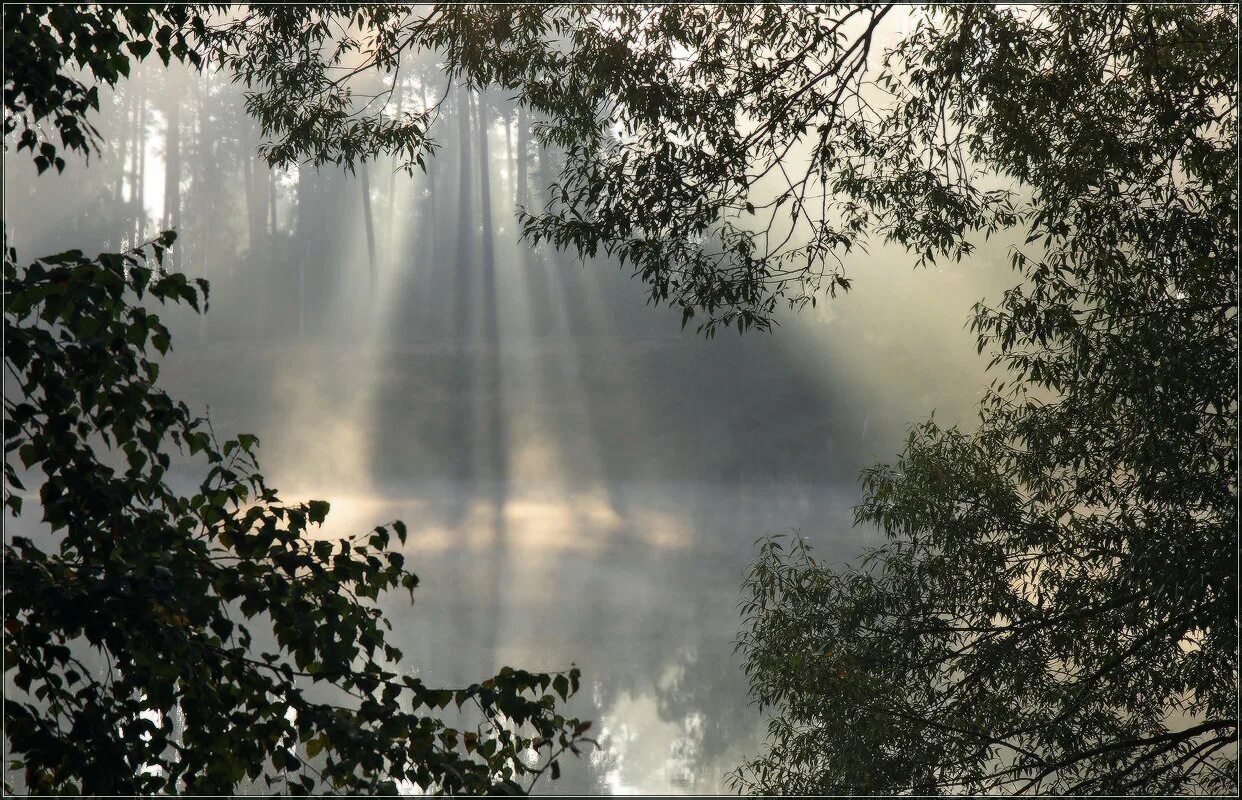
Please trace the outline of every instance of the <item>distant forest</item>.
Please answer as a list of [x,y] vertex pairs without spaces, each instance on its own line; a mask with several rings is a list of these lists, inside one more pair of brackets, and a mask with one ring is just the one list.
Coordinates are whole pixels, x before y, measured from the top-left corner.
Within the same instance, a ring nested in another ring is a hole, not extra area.
[[[532,792],[589,758],[594,790],[625,787],[611,770],[634,742],[626,719],[579,720],[572,708],[618,708],[682,726],[663,765],[732,757],[749,723],[766,735],[720,780],[743,794],[1223,794],[1238,791],[1238,9],[1223,5],[436,5],[4,6],[6,177],[4,242],[4,625],[6,791],[60,794]],[[260,398],[309,468],[351,480],[353,515],[401,507],[437,522],[445,555],[422,562],[456,581],[436,639],[420,640],[391,604],[415,599],[410,523],[390,519],[348,534],[325,533],[329,500],[284,500],[260,470],[260,442],[171,395],[163,369],[174,340],[200,356],[186,385],[220,389],[210,358],[244,366],[235,397]],[[924,398],[959,397],[968,367],[911,338],[949,295],[995,280],[1004,287],[973,304],[965,326],[987,375],[968,416],[922,406]],[[506,625],[523,630],[524,653],[599,656],[593,686],[573,659],[525,668],[470,662],[454,649],[479,634],[504,657]],[[739,580],[736,690],[706,652],[728,658],[702,629]],[[579,611],[563,629],[505,607],[516,575],[539,582],[545,609]],[[853,517],[822,552],[801,532],[777,533],[757,510],[821,523]],[[893,258],[944,283],[913,301],[884,268]],[[756,525],[743,571],[717,530]],[[423,679],[420,663],[472,669],[454,686]],[[908,427],[885,464],[860,463],[897,425]],[[862,493],[847,508],[838,495],[841,475],[857,473]],[[883,293],[851,306],[861,284],[884,275]],[[641,695],[626,668],[639,662],[655,694]],[[607,532],[575,552],[576,526]],[[990,277],[965,280],[960,269],[981,263]]]

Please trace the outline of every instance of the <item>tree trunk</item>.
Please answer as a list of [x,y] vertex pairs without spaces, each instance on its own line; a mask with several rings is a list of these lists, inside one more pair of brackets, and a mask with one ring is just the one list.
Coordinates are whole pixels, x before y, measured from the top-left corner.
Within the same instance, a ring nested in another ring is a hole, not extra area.
[[267,168],[267,189],[268,207],[269,229],[268,227],[269,238],[274,240],[279,231],[277,213],[277,189],[274,170]]
[[262,253],[266,229],[267,204],[263,195],[265,180],[261,171],[265,165],[260,164],[254,152],[254,145],[257,138],[257,128],[249,118],[245,118],[245,123],[240,134],[240,157],[242,162],[243,184],[245,195],[245,205],[250,254],[255,255]]
[[306,297],[307,293],[306,278],[307,259],[309,254],[309,243],[311,232],[311,192],[310,185],[312,168],[304,164],[299,166],[297,193],[297,214],[296,231],[297,253],[297,329],[299,341],[305,336],[306,326]]
[[[442,240],[440,226],[436,224],[437,206],[436,202],[437,184],[436,178],[439,171],[441,162],[436,158],[426,165],[425,173],[427,184],[427,198],[423,205],[426,212],[423,218],[422,233],[425,242],[420,248],[420,263],[431,265],[439,264],[442,257]],[[421,109],[427,109],[426,88],[425,81],[420,83]]]
[[527,204],[529,195],[528,186],[528,163],[530,146],[527,119],[527,113],[525,107],[520,107],[518,117],[518,151],[517,156],[515,204],[522,207]]
[[376,251],[372,212],[369,172],[367,164],[364,160],[360,165],[359,170],[362,193],[362,206],[367,244],[370,288],[373,293],[377,283],[377,274]]
[[464,339],[472,333],[471,316],[472,290],[472,254],[471,241],[475,230],[471,217],[471,201],[470,92],[463,86],[458,89],[457,113],[458,117],[458,142],[459,154],[458,197],[457,246],[455,255],[456,291],[456,304],[457,312],[455,322],[458,337]]
[[[198,198],[192,219],[196,234],[197,245],[194,254],[198,262],[194,269],[198,277],[206,279],[210,273],[213,227],[211,223],[214,212],[214,189],[205,178],[207,146],[206,142],[209,129],[207,122],[207,102],[204,97],[203,82],[197,79],[194,83],[195,90],[194,137],[192,168],[194,196]],[[198,331],[200,343],[208,337],[209,314],[200,314]]]
[[165,141],[165,171],[164,204],[162,228],[166,230],[176,230],[180,224],[180,194],[181,172],[180,131],[180,98],[174,94],[169,108]]
[[139,104],[139,128],[137,140],[138,154],[137,187],[136,220],[136,242],[142,242],[145,234],[145,182],[147,138],[147,112],[145,98]]
[[112,144],[114,158],[113,167],[115,178],[115,182],[112,187],[113,191],[113,209],[116,210],[124,208],[125,192],[125,187],[127,176],[126,165],[129,149],[127,136],[128,132],[128,118],[131,104],[124,105],[119,115],[117,136]]
[[257,227],[257,217],[258,211],[256,203],[254,159],[246,150],[243,144],[241,157],[243,172],[243,183],[245,200],[249,250],[252,255],[256,253],[259,245],[259,231]]
[[[204,191],[206,182],[203,178],[205,154],[206,112],[201,81],[195,81],[195,100],[193,134],[194,140],[193,151],[195,156],[190,163],[191,167],[193,196],[197,198],[195,214],[191,218],[192,223],[197,231],[203,231],[207,216],[204,212],[211,202],[210,192]],[[200,276],[206,278],[209,271],[209,246],[199,239],[195,253],[198,260],[197,271]]]
[[[396,158],[390,165],[390,175],[388,183],[388,194],[387,198],[385,242],[386,254],[386,261],[390,262],[394,260],[392,250],[392,241],[395,227],[394,222],[396,187]],[[395,116],[400,119],[403,105],[405,84],[399,72],[394,72],[393,103]]]
[[139,83],[134,81],[135,101],[133,146],[133,168],[131,174],[132,246],[142,242],[145,196],[144,188],[145,178],[145,152],[146,148],[145,101],[139,89]]
[[495,343],[498,338],[498,327],[496,289],[494,229],[492,215],[492,201],[490,175],[489,130],[489,111],[485,93],[480,91],[477,102],[481,216],[482,226],[482,268],[485,334],[489,342]]
[[125,196],[125,231],[124,238],[132,244],[134,226],[133,213],[133,206],[136,196],[136,177],[137,166],[136,145],[138,125],[138,109],[136,93],[136,86],[131,85],[131,90],[129,98],[129,113],[127,117],[127,151],[125,157],[126,167],[125,174],[127,189]]
[[512,104],[506,104],[503,117],[505,129],[508,185],[510,196],[516,196],[516,155],[514,150],[513,131],[514,114]]

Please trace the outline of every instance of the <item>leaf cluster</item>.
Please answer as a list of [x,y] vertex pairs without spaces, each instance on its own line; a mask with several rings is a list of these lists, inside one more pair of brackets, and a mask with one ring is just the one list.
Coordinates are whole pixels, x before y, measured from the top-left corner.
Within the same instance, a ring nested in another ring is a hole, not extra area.
[[99,110],[99,85],[112,86],[129,75],[131,59],[142,60],[154,52],[166,66],[174,59],[201,66],[201,55],[192,48],[183,27],[192,23],[201,29],[203,20],[184,6],[153,5],[120,7],[28,4],[5,4],[3,14],[5,134],[7,150],[9,136],[19,131],[16,150],[29,149],[40,174],[53,165],[59,173],[65,168],[64,151],[76,151],[86,157],[100,148],[100,135],[88,117]]

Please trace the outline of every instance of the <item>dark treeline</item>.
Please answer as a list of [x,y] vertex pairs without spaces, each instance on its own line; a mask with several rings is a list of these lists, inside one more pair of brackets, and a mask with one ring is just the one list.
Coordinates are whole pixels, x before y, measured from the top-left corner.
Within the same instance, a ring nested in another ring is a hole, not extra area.
[[[883,414],[859,426],[867,411],[849,394],[834,397],[805,364],[810,347],[796,343],[796,319],[781,340],[741,338],[704,347],[672,317],[643,306],[640,285],[614,264],[580,262],[575,254],[518,242],[514,207],[540,203],[561,165],[561,154],[536,145],[530,116],[501,92],[454,88],[432,64],[403,68],[390,100],[393,112],[443,101],[435,133],[442,150],[410,177],[385,158],[349,172],[332,167],[272,170],[255,153],[262,141],[255,123],[244,111],[241,89],[221,74],[137,65],[133,77],[105,96],[100,118],[106,150],[91,168],[43,180],[29,208],[61,208],[56,217],[17,209],[10,234],[23,250],[51,251],[68,246],[118,246],[180,222],[171,264],[212,284],[211,312],[202,317],[170,316],[182,359],[194,362],[222,348],[262,368],[316,342],[347,350],[364,342],[377,353],[407,352],[390,357],[375,440],[376,475],[384,479],[398,460],[414,463],[414,476],[504,479],[505,413],[495,406],[465,412],[457,397],[499,398],[502,348],[524,353],[523,368],[552,377],[542,400],[569,404],[607,474],[605,483],[639,476],[744,481],[778,473],[850,482],[854,465],[838,454],[901,429],[883,430]],[[932,396],[954,391],[958,372],[912,356],[898,333],[864,308],[855,323]],[[330,356],[319,352],[306,364],[308,378],[337,369]],[[563,425],[549,422],[568,459],[581,458]],[[206,388],[213,407],[228,410],[202,369],[189,377]],[[35,184],[13,181],[10,203],[19,206]],[[685,404],[681,386],[719,385]],[[890,395],[883,402],[921,409],[917,396]],[[919,305],[906,288],[890,287],[887,299]],[[637,437],[617,434],[635,425],[639,407],[644,431]],[[798,445],[808,435],[828,445],[811,449]],[[247,391],[275,391],[261,380]]]

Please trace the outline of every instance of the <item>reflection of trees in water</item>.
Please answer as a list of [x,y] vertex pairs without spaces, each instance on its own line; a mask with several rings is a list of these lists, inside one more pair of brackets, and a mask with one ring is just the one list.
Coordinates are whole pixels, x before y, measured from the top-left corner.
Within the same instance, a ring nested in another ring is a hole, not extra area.
[[749,745],[757,727],[754,709],[738,700],[746,695],[746,684],[736,663],[731,659],[721,659],[720,654],[731,649],[731,642],[715,642],[708,653],[701,649],[686,653],[677,661],[670,683],[656,685],[656,699],[661,719],[680,724],[688,731],[684,743],[688,782],[691,786],[703,778],[718,780],[720,776],[703,776],[698,773],[699,764],[725,765],[733,761],[729,754]]
[[[613,780],[642,787],[647,776],[631,772],[649,761],[652,748],[668,751],[662,779],[702,790],[720,786],[721,775],[758,742],[759,718],[746,704],[745,683],[732,655],[737,579],[750,555],[750,519],[729,530],[722,525],[744,502],[760,503],[726,486],[682,485],[658,498],[657,487],[620,487],[633,509],[679,502],[686,512],[680,523],[685,529],[713,531],[721,540],[678,550],[639,546],[641,532],[629,525],[608,537],[598,551],[533,550],[517,541],[506,551],[460,550],[432,555],[415,554],[410,563],[425,578],[414,611],[401,617],[402,645],[428,679],[445,681],[512,662],[552,669],[576,660],[592,690],[577,697],[568,712],[595,721],[609,751],[566,767],[566,782],[548,785],[546,789],[590,791],[595,782]],[[755,516],[775,515],[781,506],[801,508],[799,521],[825,520],[844,513],[840,498],[810,493],[809,488],[787,487],[783,493],[774,489],[765,508],[752,509]],[[657,740],[642,743],[646,761],[625,760],[625,709],[650,708],[652,726],[635,735]],[[506,575],[506,583],[490,589],[485,583],[499,570]],[[496,627],[495,645],[487,641],[488,620]],[[601,533],[584,526],[583,537]]]

